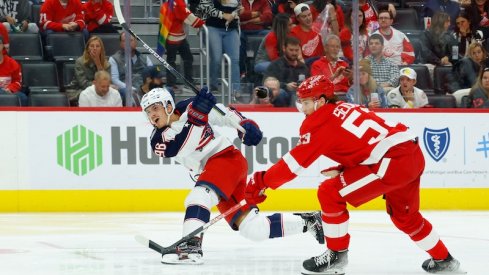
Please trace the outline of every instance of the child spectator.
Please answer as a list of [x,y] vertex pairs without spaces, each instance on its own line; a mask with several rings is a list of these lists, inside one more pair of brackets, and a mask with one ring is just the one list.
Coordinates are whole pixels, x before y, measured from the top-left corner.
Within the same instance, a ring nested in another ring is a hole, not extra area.
[[113,5],[110,1],[106,0],[89,0],[83,5],[83,9],[85,16],[85,20],[87,27],[88,32],[93,33],[118,33],[114,26],[110,23],[113,15]]

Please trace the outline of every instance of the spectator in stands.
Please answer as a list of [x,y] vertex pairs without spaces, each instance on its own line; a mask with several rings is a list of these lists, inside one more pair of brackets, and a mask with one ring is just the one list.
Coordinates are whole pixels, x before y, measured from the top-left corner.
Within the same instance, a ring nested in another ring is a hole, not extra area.
[[[359,79],[360,89],[360,104],[368,108],[387,108],[388,106],[387,101],[384,90],[376,83],[372,76],[372,72],[370,64],[370,61],[366,59],[359,60],[359,67],[360,75]],[[357,92],[354,88],[354,86],[351,86],[346,94],[347,102],[352,103],[356,103],[356,96]]]
[[271,31],[265,36],[260,45],[257,51],[255,59],[255,64],[254,71],[257,73],[263,74],[266,70],[272,61],[277,59],[282,56],[286,38],[289,33],[290,27],[292,24],[289,15],[284,13],[279,13],[274,17]]
[[243,6],[243,8],[240,12],[240,26],[241,30],[240,37],[240,71],[242,76],[250,69],[246,67],[248,42],[247,40],[249,35],[265,36],[269,31],[268,27],[272,24],[273,15],[269,4],[267,0],[244,0],[240,2]]
[[333,34],[329,34],[325,39],[324,50],[325,48],[325,55],[314,62],[311,66],[311,76],[318,75],[324,75],[329,78],[330,82],[331,80],[335,86],[335,93],[344,94],[348,91],[352,77],[352,73],[347,62],[339,59],[339,53],[341,48],[340,41],[339,37]]
[[[263,86],[254,88],[253,98],[251,104],[271,104],[275,107],[291,107],[291,98],[289,94],[284,90],[280,88],[280,82],[277,78],[273,77],[267,77],[263,82]],[[258,98],[256,94],[258,89],[262,88],[264,87],[268,90],[268,96],[265,98]]]
[[82,31],[85,29],[85,25],[83,11],[83,7],[80,0],[47,0],[41,5],[40,16],[40,24],[41,30],[45,35],[53,32],[71,32]]
[[[193,55],[191,51],[190,46],[187,40],[187,35],[184,28],[184,23],[194,28],[199,28],[203,26],[205,22],[193,14],[185,5],[185,1],[175,1],[173,12],[173,22],[170,28],[165,47],[166,51],[167,61],[173,68],[176,68],[176,61],[177,53],[179,53],[183,63],[184,75],[186,79],[193,83]],[[167,70],[166,72],[167,80],[167,85],[171,87],[175,91],[180,91],[178,87],[176,86],[177,80],[175,76]],[[168,1],[162,4],[168,6],[170,2]]]
[[106,0],[89,0],[83,4],[83,8],[87,29],[89,33],[118,33],[117,29],[113,26],[111,22],[113,15],[114,10],[113,5],[110,1]]
[[460,12],[456,18],[455,25],[455,29],[453,34],[454,38],[458,41],[458,45],[459,55],[463,57],[468,55],[469,45],[479,39],[476,39],[476,35],[477,31],[473,32],[472,33],[470,18],[465,10]]
[[472,88],[469,94],[469,103],[471,108],[489,108],[489,67],[485,67],[480,73],[476,83]]
[[421,18],[426,18],[424,17],[432,18],[436,12],[444,12],[449,15],[451,24],[449,25],[449,29],[452,30],[455,28],[456,19],[460,12],[460,5],[457,1],[447,0],[429,0],[424,3],[423,13]]
[[133,91],[134,106],[140,106],[140,101],[143,96],[151,90],[155,88],[162,88],[164,85],[162,78],[163,78],[163,73],[162,69],[158,66],[151,66],[144,69],[142,75],[143,81],[144,81],[137,91]]
[[378,17],[378,11],[381,10],[386,10],[390,11],[394,18],[396,14],[396,10],[393,4],[386,4],[382,3],[377,6],[373,6],[371,5],[371,1],[365,0],[359,0],[359,6],[363,11],[365,15],[367,29],[369,33],[370,34],[378,30],[379,26]]
[[232,90],[240,90],[239,48],[240,39],[239,36],[239,14],[240,10],[239,1],[230,1],[222,2],[219,0],[201,0],[197,8],[197,14],[202,16],[201,18],[205,21],[208,28],[209,41],[212,41],[209,46],[210,56],[210,91],[218,90],[218,73],[221,67],[222,54],[226,53],[231,58],[231,77],[232,81],[231,86]]
[[489,1],[485,0],[471,0],[470,5],[465,7],[465,11],[467,11],[470,21],[472,25],[471,29],[473,30],[478,29],[481,27],[489,27]]
[[324,55],[324,51],[322,43],[322,37],[316,32],[312,30],[312,15],[309,7],[307,4],[301,3],[294,8],[294,12],[296,15],[299,24],[291,29],[290,35],[295,37],[299,39],[301,47],[302,53],[302,58],[304,58],[306,65],[310,64],[314,61],[320,57]]
[[4,53],[3,49],[4,45],[2,36],[0,36],[0,94],[15,94],[19,99],[22,106],[27,106],[27,97],[25,93],[20,89],[22,88],[21,69],[19,63],[15,60]]
[[406,35],[402,32],[392,27],[392,25],[394,18],[392,12],[385,10],[381,10],[378,16],[380,28],[373,33],[377,33],[383,36],[384,42],[384,46],[383,53],[386,58],[390,60],[397,65],[406,65],[411,64],[415,61],[414,49]]
[[28,0],[20,0],[16,1],[6,0],[0,0],[0,22],[4,22],[3,23],[8,32],[15,32],[38,33],[39,29],[36,23],[30,22],[31,14],[31,5]]
[[[118,89],[121,94],[121,96],[124,100],[126,96],[126,86],[125,82],[126,78],[125,59],[125,32],[120,33],[120,47],[121,49],[114,54],[109,58],[111,76],[113,85]],[[137,44],[136,39],[132,36],[130,37],[131,57],[132,65],[131,69],[132,83],[132,91],[137,89],[133,87],[138,87],[143,84],[142,74],[143,70],[148,67],[154,65],[148,57],[144,58],[141,54],[136,48]]]
[[274,77],[280,81],[280,88],[284,90],[289,94],[291,99],[294,98],[296,90],[300,83],[298,82],[305,80],[309,75],[309,69],[304,63],[299,60],[300,52],[300,41],[294,37],[287,37],[283,51],[284,55],[280,58],[272,62],[265,73],[264,77],[265,79],[271,76]]
[[[422,45],[422,57],[425,62],[429,64],[446,66],[447,65],[452,65],[452,61],[459,61],[458,48],[458,43],[448,30],[450,25],[450,17],[447,13],[441,12],[437,12],[433,15],[430,27],[421,34],[420,38]],[[454,56],[451,51],[456,51]]]
[[[351,8],[347,13],[347,19],[345,23],[345,27],[341,29],[339,36],[341,41],[341,45],[343,53],[343,55],[348,61],[353,62],[352,35],[353,32],[352,27],[354,18],[352,16],[354,15]],[[360,58],[364,58],[367,47],[368,33],[366,27],[366,23],[364,13],[360,8],[357,20],[358,20],[359,30],[358,45],[354,45],[358,48],[358,53]]]
[[385,92],[387,92],[398,86],[399,78],[399,67],[383,56],[383,45],[384,41],[382,36],[379,34],[372,34],[368,40],[368,47],[370,55],[365,58],[370,60],[371,64],[372,71],[372,75],[377,84],[383,88]]
[[106,71],[102,70],[95,73],[93,84],[81,92],[79,100],[79,107],[122,107],[122,100],[120,95],[118,91],[111,87],[111,81],[110,74]]
[[6,28],[3,24],[0,24],[0,35],[2,38],[3,47],[2,50],[3,54],[8,54],[9,46],[9,37],[8,32]]
[[298,23],[294,10],[295,7],[303,1],[299,0],[283,0],[278,6],[278,14],[284,13],[289,15],[293,25],[297,25]]
[[[344,14],[342,9],[340,5],[337,5],[336,0],[314,0],[310,6],[312,16],[313,24],[313,30],[321,35],[325,34],[326,35],[330,33],[338,35],[340,31],[344,26]],[[323,26],[325,18],[327,21],[327,25],[326,23],[327,30],[321,30]]]
[[448,90],[452,93],[458,90],[463,89],[471,88],[476,82],[481,68],[484,67],[488,57],[485,48],[479,42],[474,42],[469,45],[468,49],[469,53],[467,57],[462,58],[460,61],[453,66],[452,75],[447,78],[444,82],[448,84]]
[[103,42],[100,37],[93,35],[87,42],[82,56],[77,59],[75,63],[75,67],[74,80],[71,82],[70,87],[66,92],[72,106],[77,106],[78,98],[81,92],[93,84],[95,73],[98,71],[105,71],[110,72],[111,66],[107,59]]
[[428,103],[428,99],[425,93],[420,88],[415,87],[416,81],[416,72],[412,68],[407,67],[400,69],[400,86],[396,88],[391,90],[387,95],[387,99],[389,107],[394,108],[420,108],[426,106]]

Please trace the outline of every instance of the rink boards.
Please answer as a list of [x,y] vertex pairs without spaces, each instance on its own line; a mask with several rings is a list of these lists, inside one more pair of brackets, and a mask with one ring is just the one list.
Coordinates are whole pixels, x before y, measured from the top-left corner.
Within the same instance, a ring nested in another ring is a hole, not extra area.
[[[172,160],[164,160],[152,154],[148,145],[148,137],[152,130],[144,115],[136,109],[0,109],[0,123],[2,127],[0,139],[0,212],[77,211],[183,211],[183,200],[194,183],[186,169]],[[426,167],[422,179],[421,201],[423,209],[489,209],[489,111],[459,112],[455,109],[448,110],[426,109],[413,111],[393,110],[385,111],[379,114],[389,121],[404,121],[419,137],[419,143],[425,155]],[[259,112],[248,110],[243,114],[256,120],[264,132],[264,139],[258,147],[242,147],[234,129],[216,129],[242,150],[248,161],[250,173],[267,168],[297,144],[299,127],[304,117],[294,110],[259,109]],[[267,191],[268,198],[261,208],[268,210],[298,210],[315,209],[319,207],[316,197],[316,190],[319,183],[324,180],[319,171],[336,163],[322,157],[302,173],[296,180],[283,186],[280,190]],[[377,199],[360,209],[384,209],[383,199]]]

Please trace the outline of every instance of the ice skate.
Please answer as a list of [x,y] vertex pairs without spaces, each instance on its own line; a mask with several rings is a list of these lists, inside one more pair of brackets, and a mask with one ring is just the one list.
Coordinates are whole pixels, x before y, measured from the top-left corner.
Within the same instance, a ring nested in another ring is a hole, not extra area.
[[345,274],[344,268],[345,268],[348,262],[348,256],[347,254],[348,250],[340,251],[334,251],[329,249],[321,255],[308,259],[303,262],[302,274],[324,274],[328,275],[335,274],[340,275]]
[[453,258],[449,253],[447,258],[443,260],[435,260],[432,258],[427,260],[423,262],[422,267],[425,271],[429,273],[444,274],[466,274],[466,272],[459,269],[460,264],[459,261],[454,258]]
[[313,236],[320,244],[324,244],[325,243],[322,222],[321,214],[320,210],[315,212],[303,213],[294,213],[294,215],[298,215],[302,218],[304,223],[304,227],[303,232],[309,231]]
[[186,242],[182,243],[176,247],[175,252],[176,253],[166,254],[162,256],[162,264],[172,264],[195,265],[199,265],[204,263],[202,258],[203,254],[201,246],[203,240],[199,237],[194,237]]

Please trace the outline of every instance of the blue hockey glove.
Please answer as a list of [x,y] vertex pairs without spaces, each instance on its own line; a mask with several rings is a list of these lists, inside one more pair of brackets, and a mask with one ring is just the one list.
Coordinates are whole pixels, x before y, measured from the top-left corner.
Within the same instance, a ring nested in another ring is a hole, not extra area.
[[215,104],[216,100],[213,94],[209,92],[207,87],[203,87],[200,91],[189,106],[187,111],[188,117],[188,122],[197,126],[202,126],[208,123],[208,114]]
[[259,144],[263,136],[263,134],[256,122],[250,119],[245,119],[240,122],[240,124],[246,131],[245,135],[244,133],[238,131],[238,135],[239,137],[245,145],[250,146],[255,146]]

